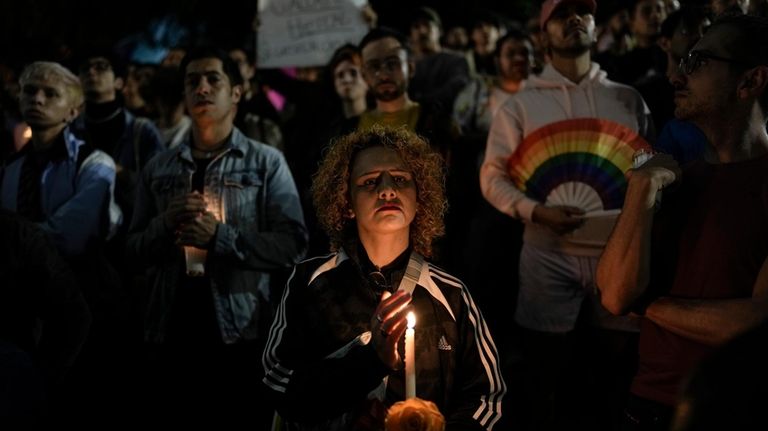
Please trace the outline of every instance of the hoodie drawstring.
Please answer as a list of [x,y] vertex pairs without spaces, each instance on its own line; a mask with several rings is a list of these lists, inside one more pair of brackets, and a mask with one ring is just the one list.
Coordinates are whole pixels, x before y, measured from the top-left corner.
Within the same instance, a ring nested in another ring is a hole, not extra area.
[[573,112],[572,103],[569,92],[567,87],[564,84],[560,86],[565,96],[565,106],[567,118],[573,118]]
[[591,117],[597,118],[597,110],[593,87],[592,82],[586,82],[586,96],[589,104]]

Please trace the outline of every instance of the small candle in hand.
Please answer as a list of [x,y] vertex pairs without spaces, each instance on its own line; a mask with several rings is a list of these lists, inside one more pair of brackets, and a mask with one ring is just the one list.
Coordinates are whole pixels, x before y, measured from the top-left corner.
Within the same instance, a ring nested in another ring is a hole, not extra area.
[[415,367],[415,344],[414,339],[415,316],[413,312],[409,312],[407,316],[407,329],[405,335],[405,391],[406,399],[413,398],[416,396]]

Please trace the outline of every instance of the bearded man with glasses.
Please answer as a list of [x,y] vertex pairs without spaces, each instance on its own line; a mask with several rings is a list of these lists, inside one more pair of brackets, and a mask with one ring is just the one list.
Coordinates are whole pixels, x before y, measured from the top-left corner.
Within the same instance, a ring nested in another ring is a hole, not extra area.
[[[670,79],[675,89],[675,117],[695,123],[706,136],[708,144],[703,158],[679,168],[669,155],[656,155],[641,167],[630,172],[628,189],[622,213],[598,266],[597,280],[604,306],[615,314],[637,313],[645,316],[641,324],[639,362],[625,419],[626,429],[667,430],[682,380],[699,362],[716,348],[768,318],[768,135],[765,130],[768,112],[768,45],[765,41],[768,25],[766,18],[742,15],[724,17],[714,24],[681,62],[679,69]],[[656,203],[663,188],[663,201]]]

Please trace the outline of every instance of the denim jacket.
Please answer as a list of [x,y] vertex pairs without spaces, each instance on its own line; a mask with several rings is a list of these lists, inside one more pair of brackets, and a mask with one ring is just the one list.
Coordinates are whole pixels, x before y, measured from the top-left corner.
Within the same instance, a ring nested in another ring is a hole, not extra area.
[[[204,184],[204,194],[212,212],[222,215],[204,268],[210,277],[216,316],[222,340],[226,343],[259,338],[268,327],[272,315],[269,303],[270,271],[289,268],[303,258],[308,240],[297,190],[285,160],[279,151],[245,137],[238,129],[234,128],[224,151],[213,159],[206,169]],[[166,228],[163,217],[171,198],[190,192],[192,174],[196,168],[190,149],[190,136],[185,143],[159,154],[146,165],[137,186],[134,214],[127,240],[128,254],[149,266],[150,296],[145,319],[145,337],[148,342],[162,343],[167,331],[170,308],[185,267],[183,249],[175,244],[174,234]]]
[[[78,153],[84,148],[85,142],[78,139],[66,127],[63,132],[67,155],[61,160],[49,162],[43,171],[41,178],[41,205],[45,220],[40,223],[40,227],[50,235],[62,255],[69,257],[78,257],[83,255],[89,246],[108,237],[122,221],[122,214],[114,201],[115,165],[111,157],[99,150],[93,150],[77,169]],[[0,203],[3,208],[15,212],[17,208],[17,197],[21,172],[28,149],[24,149],[1,170],[2,188],[0,195]]]

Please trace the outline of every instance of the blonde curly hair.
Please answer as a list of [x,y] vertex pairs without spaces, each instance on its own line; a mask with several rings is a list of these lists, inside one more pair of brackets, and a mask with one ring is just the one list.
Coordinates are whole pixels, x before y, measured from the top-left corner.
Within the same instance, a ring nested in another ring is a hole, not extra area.
[[443,160],[424,139],[404,128],[389,128],[375,126],[369,129],[354,132],[333,141],[318,171],[315,175],[312,187],[313,202],[316,209],[319,223],[328,234],[331,240],[331,247],[334,251],[358,238],[355,220],[350,218],[350,177],[352,166],[357,155],[361,150],[379,146],[395,150],[413,176],[417,191],[417,202],[418,208],[414,219],[410,226],[410,240],[414,250],[426,257],[432,256],[432,241],[445,233],[443,217],[447,208],[444,187]]

